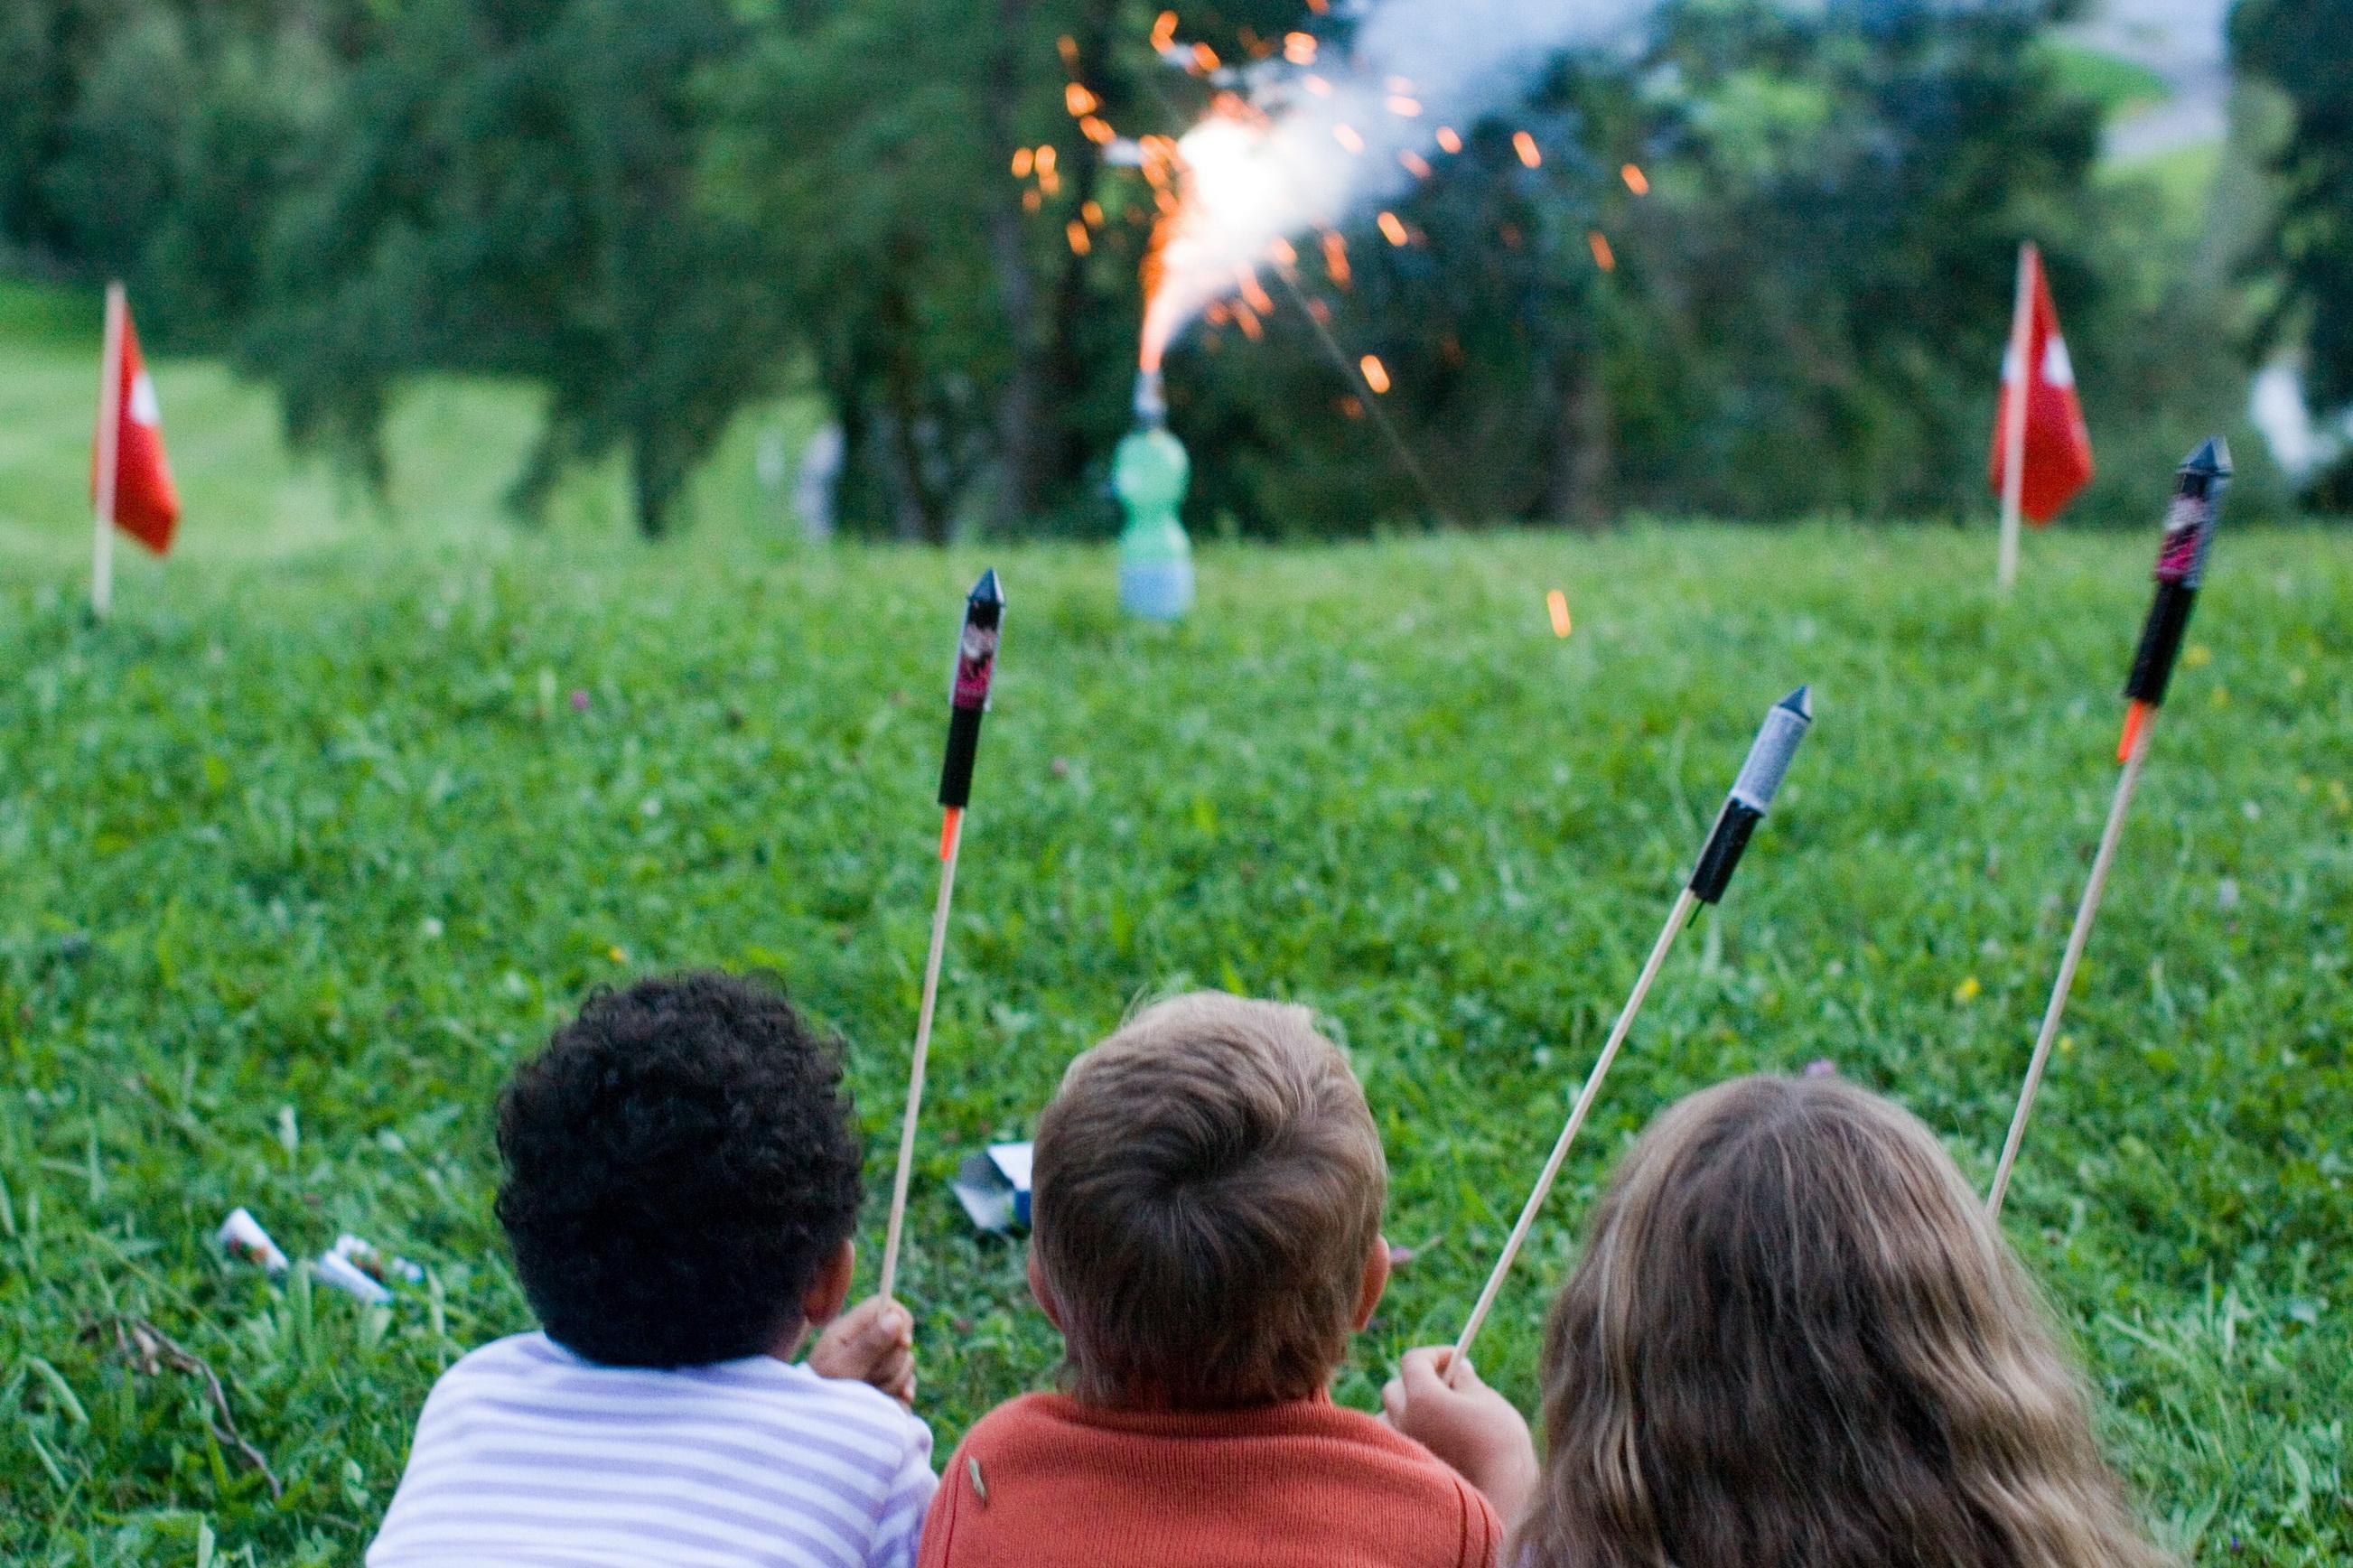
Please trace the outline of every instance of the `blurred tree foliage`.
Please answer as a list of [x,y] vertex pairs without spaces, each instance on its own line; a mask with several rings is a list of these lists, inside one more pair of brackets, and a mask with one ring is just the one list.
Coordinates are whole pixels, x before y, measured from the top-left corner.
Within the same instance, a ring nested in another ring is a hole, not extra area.
[[[966,528],[1098,533],[1113,526],[1102,465],[1127,421],[1152,193],[1074,126],[1072,82],[1123,134],[1181,132],[1215,89],[1160,58],[1150,5],[1068,0],[16,0],[0,15],[0,71],[21,88],[0,105],[0,238],[22,262],[129,280],[159,341],[226,346],[280,390],[291,434],[380,475],[382,421],[406,378],[448,369],[523,377],[546,390],[546,428],[514,497],[527,511],[570,465],[622,453],[647,532],[670,525],[687,477],[744,406],[786,388],[819,392],[844,435],[837,510],[845,527],[938,541]],[[2163,283],[2133,202],[2096,179],[2097,107],[2070,90],[2042,44],[2042,0],[1958,8],[1897,0],[1792,9],[1757,0],[1670,0],[1637,46],[1564,57],[1395,205],[1403,247],[1364,221],[1262,279],[1271,310],[1198,322],[1169,359],[1172,423],[1193,447],[1196,523],[1268,535],[1342,534],[1409,519],[1597,521],[1634,510],[1771,518],[1822,510],[1915,516],[1982,508],[1984,455],[2018,238],[2036,237],[2050,260],[2100,438],[2163,448],[2239,392],[2227,268]],[[1301,0],[1223,0],[1182,10],[1182,33],[1233,62],[1265,57],[1294,27],[1342,41],[1345,22]],[[2305,237],[2342,216],[2345,160],[2282,163],[2295,200],[2274,249],[2308,300],[2342,281]],[[1351,364],[1377,353],[1395,388],[1369,406]],[[2245,0],[2283,14],[2341,13],[2348,0]],[[2344,91],[2311,48],[2288,51],[2323,91]],[[1530,169],[1510,142],[1525,128],[1545,150]],[[2192,353],[2158,322],[2199,324]]]
[[[2268,157],[2278,194],[2257,260],[2262,272],[2277,284],[2276,298],[2259,326],[2263,344],[2302,346],[2306,395],[2318,408],[2341,410],[2353,404],[2353,0],[2239,0],[2231,16],[2231,43],[2237,65],[2282,93],[2289,107],[2288,121]],[[2353,508],[2353,459],[2348,459],[2327,486],[2327,500]]]

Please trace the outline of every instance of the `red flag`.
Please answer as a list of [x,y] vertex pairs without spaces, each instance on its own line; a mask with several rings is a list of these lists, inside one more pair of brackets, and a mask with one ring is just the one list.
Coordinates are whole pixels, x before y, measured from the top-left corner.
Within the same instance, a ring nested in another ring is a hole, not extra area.
[[[115,360],[111,375],[102,375],[99,429],[93,460],[92,498],[103,512],[111,505],[111,521],[160,555],[169,551],[179,513],[179,500],[164,452],[156,393],[143,361],[126,306],[109,300],[120,320],[110,324]],[[115,469],[111,486],[104,470],[111,447]]]
[[1989,458],[1989,479],[1997,495],[2004,492],[2005,458],[2015,412],[2022,336],[2023,363],[2034,367],[2026,392],[2021,510],[2037,527],[2050,522],[2088,481],[2094,473],[2091,444],[2075,387],[2071,362],[2037,249],[2029,245],[2022,258],[2021,285],[2029,301],[2004,360],[2001,394]]

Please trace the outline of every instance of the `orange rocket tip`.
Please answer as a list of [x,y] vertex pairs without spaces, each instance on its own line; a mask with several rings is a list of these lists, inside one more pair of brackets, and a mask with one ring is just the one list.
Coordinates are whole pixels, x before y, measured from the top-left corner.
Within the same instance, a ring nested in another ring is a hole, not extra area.
[[2128,762],[2141,739],[2153,706],[2143,700],[2135,699],[2129,703],[2119,742],[2117,759],[2119,763]]
[[955,806],[944,807],[939,850],[941,860],[945,861],[953,858],[959,837],[963,809]]

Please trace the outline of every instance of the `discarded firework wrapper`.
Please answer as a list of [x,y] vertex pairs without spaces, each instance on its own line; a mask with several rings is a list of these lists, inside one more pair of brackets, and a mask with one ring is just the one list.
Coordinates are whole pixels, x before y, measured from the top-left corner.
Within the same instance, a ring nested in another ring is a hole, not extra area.
[[363,1270],[348,1258],[331,1250],[315,1260],[311,1267],[318,1279],[369,1305],[387,1305],[393,1300],[392,1293],[382,1282]]
[[2150,711],[2162,703],[2185,637],[2219,517],[2221,499],[2233,472],[2227,446],[2220,437],[2208,438],[2184,460],[2178,471],[2176,489],[2165,524],[2155,570],[2156,590],[2124,691],[2130,702],[2117,755],[2120,762],[2128,757]]
[[216,1242],[234,1258],[260,1267],[272,1275],[285,1272],[290,1265],[288,1257],[246,1207],[239,1206],[232,1210],[216,1234]]
[[985,572],[968,595],[951,693],[950,730],[944,754],[938,799],[941,805],[960,810],[968,803],[982,719],[988,706],[1005,603],[994,569]]
[[1757,825],[1766,816],[1798,747],[1809,731],[1812,719],[1810,686],[1801,686],[1768,710],[1687,884],[1698,900],[1712,904],[1720,900]]
[[950,1186],[974,1225],[979,1229],[997,1235],[1029,1227],[1030,1221],[1030,1181],[1033,1144],[1027,1142],[992,1144],[986,1151],[966,1155]]
[[389,1287],[396,1279],[411,1284],[421,1284],[426,1277],[422,1267],[407,1259],[385,1254],[364,1239],[347,1232],[340,1235],[331,1250],[331,1255],[343,1258],[379,1283]]

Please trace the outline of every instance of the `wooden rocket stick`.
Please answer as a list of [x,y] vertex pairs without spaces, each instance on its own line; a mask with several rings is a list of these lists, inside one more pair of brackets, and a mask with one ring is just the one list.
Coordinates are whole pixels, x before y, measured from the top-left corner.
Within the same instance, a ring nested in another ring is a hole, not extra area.
[[1688,886],[1681,891],[1629,996],[1575,1103],[1567,1120],[1455,1345],[1447,1369],[1450,1381],[1465,1363],[1472,1343],[1479,1333],[1562,1167],[1568,1151],[1598,1097],[1602,1082],[1673,944],[1701,900],[1698,893]]
[[892,1296],[906,1207],[935,1005],[961,840],[962,808],[949,806],[942,836],[942,868],[923,984],[915,1041],[879,1282],[879,1294],[886,1300]]
[[2014,1168],[2026,1127],[2112,866],[2153,729],[2154,709],[2143,716],[2120,775],[2117,787],[2051,995],[1987,1201],[1989,1215],[1998,1219]]

